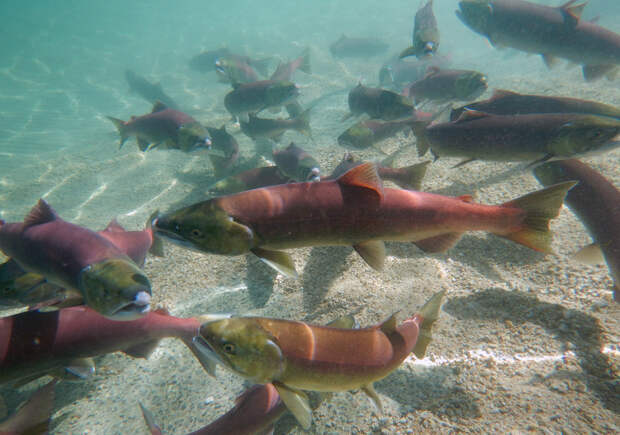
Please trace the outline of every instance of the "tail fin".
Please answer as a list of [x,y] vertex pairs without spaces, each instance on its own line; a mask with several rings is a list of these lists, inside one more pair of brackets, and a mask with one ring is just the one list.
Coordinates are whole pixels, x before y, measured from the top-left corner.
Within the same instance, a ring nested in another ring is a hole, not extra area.
[[497,234],[500,236],[521,244],[537,251],[545,253],[551,252],[551,241],[552,237],[549,227],[549,221],[558,216],[561,207],[567,192],[578,182],[574,181],[559,183],[531,193],[501,205],[507,207],[518,208],[526,211],[526,216],[520,228],[516,231],[506,234]]
[[426,136],[426,128],[430,123],[430,121],[416,121],[411,123],[411,129],[416,138],[418,152],[418,156],[420,157],[426,154],[430,147],[430,145]]
[[417,190],[421,190],[422,181],[426,173],[430,160],[429,160],[399,169],[402,172],[395,179],[391,180],[399,186],[404,189]]
[[296,120],[298,121],[296,130],[307,137],[312,138],[312,136],[309,122],[310,120],[310,108],[304,111],[299,115],[297,116]]
[[301,58],[302,56],[302,62],[298,69],[302,71],[307,74],[312,74],[310,59],[310,49],[308,46],[303,52]]
[[54,387],[57,381],[54,380],[38,390],[29,398],[25,405],[20,408],[14,415],[0,425],[0,433],[37,434],[48,433],[48,428],[53,408],[54,400]]
[[152,435],[161,435],[162,433],[161,428],[157,425],[151,412],[139,401],[139,406],[140,406],[143,417],[148,428],[151,434]]
[[158,216],[160,210],[157,210],[151,214],[148,219],[145,226],[146,228],[151,230],[152,238],[152,243],[149,252],[152,255],[159,257],[163,257],[165,256],[163,240],[157,235],[155,231],[152,231],[152,223],[154,219]]
[[420,330],[416,344],[413,350],[414,355],[418,358],[424,358],[427,346],[428,346],[432,339],[432,326],[438,318],[442,300],[446,292],[445,290],[436,293],[426,302],[417,315],[422,318],[422,322],[420,326]]
[[120,136],[120,142],[119,149],[122,148],[122,147],[129,136],[127,133],[126,124],[124,121],[113,117],[107,116],[108,119],[114,124],[118,131]]

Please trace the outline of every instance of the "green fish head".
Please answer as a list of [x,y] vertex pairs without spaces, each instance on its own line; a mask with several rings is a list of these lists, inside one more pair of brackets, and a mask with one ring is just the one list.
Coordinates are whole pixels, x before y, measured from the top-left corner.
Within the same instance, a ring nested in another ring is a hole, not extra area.
[[270,85],[265,94],[266,106],[277,106],[285,104],[296,98],[299,94],[299,88],[294,83],[287,81],[279,81]]
[[320,167],[318,162],[311,156],[306,156],[308,157],[302,159],[299,163],[297,179],[301,181],[310,182],[320,181]]
[[181,125],[178,129],[178,144],[181,150],[187,152],[203,149],[210,150],[212,142],[208,132],[202,125],[197,122],[192,122]]
[[467,26],[478,33],[488,37],[489,20],[493,13],[493,6],[489,0],[463,0],[459,2],[459,8],[456,12],[457,17]]
[[364,148],[369,147],[372,143],[373,133],[372,129],[371,129],[362,123],[357,123],[348,129],[338,137],[338,141],[339,145],[344,146],[350,146],[358,148]]
[[198,336],[193,340],[197,350],[207,358],[220,364],[232,371],[236,374],[254,382],[263,384],[278,379],[285,367],[285,358],[275,339],[252,318],[237,317],[207,322],[200,327]]
[[149,280],[142,270],[128,257],[121,257],[104,260],[87,266],[81,270],[79,278],[79,288],[84,298],[85,304],[106,317],[116,320],[134,320],[147,314],[150,309],[151,287]]
[[550,145],[550,154],[559,157],[570,157],[578,155],[605,152],[620,145],[620,120],[600,116],[588,115],[576,119],[561,126],[557,137]]
[[462,74],[455,82],[455,91],[457,96],[462,99],[472,100],[475,99],[481,95],[486,91],[488,85],[487,78],[484,74],[473,71]]
[[153,222],[153,227],[157,235],[164,237],[170,241],[185,247],[203,252],[224,255],[240,255],[248,252],[254,245],[254,235],[251,229],[244,225],[234,221],[234,219],[221,209],[214,200],[208,200],[162,216],[156,217]]

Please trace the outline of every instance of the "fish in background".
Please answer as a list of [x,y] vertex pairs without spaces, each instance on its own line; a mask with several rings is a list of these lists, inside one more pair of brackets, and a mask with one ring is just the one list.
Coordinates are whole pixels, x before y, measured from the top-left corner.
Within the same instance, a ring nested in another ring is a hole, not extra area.
[[[382,412],[381,400],[372,384],[386,377],[398,368],[411,353],[422,359],[431,340],[432,326],[438,318],[442,299],[446,291],[441,291],[434,294],[417,313],[398,324],[396,314],[377,325],[360,329],[341,328],[313,325],[304,322],[258,317],[234,317],[203,323],[194,342],[196,352],[249,381],[259,384],[271,383],[276,389],[281,399],[303,429],[308,430],[312,422],[312,410],[307,396],[302,390],[322,392],[340,392],[360,389],[371,399],[378,412]],[[215,376],[215,366],[211,372]]]
[[15,382],[22,384],[35,380],[42,376],[49,375],[60,378],[86,378],[94,372],[93,357],[119,351],[136,358],[147,358],[157,346],[161,338],[178,338],[189,346],[201,323],[209,317],[191,318],[180,318],[169,315],[166,310],[160,309],[148,313],[142,318],[121,322],[115,321],[100,315],[89,307],[77,306],[49,312],[30,311],[7,317],[0,318],[0,348],[7,350],[0,356],[0,384]]
[[[235,138],[227,132],[225,125],[222,125],[219,129],[214,127],[206,127],[212,142],[212,147],[213,153],[209,153],[209,158],[213,166],[216,177],[220,177],[227,173],[237,164],[239,156],[239,145]],[[214,152],[220,152],[223,155],[218,155]]]
[[240,59],[224,57],[216,60],[215,63],[215,71],[220,82],[225,83],[251,83],[259,80],[259,77],[256,71],[247,63]]
[[551,234],[548,228],[549,221],[558,215],[565,194],[574,183],[562,183],[524,196],[497,206],[475,204],[469,194],[458,198],[401,189],[385,188],[373,163],[366,163],[353,168],[335,180],[289,184],[267,187],[214,198],[162,215],[154,220],[153,227],[164,238],[185,247],[205,253],[234,256],[252,253],[285,276],[298,277],[291,256],[282,249],[317,246],[352,246],[374,270],[382,270],[385,257],[385,241],[413,242],[425,252],[442,252],[455,245],[466,231],[486,231],[544,253],[550,252]]
[[248,114],[248,122],[240,121],[241,131],[252,139],[267,138],[279,143],[284,133],[288,130],[294,130],[310,138],[312,137],[309,121],[310,121],[310,109],[308,109],[297,116],[291,119],[260,118],[253,114]]
[[254,59],[246,56],[233,53],[227,48],[220,48],[220,49],[205,51],[193,57],[189,63],[191,68],[197,71],[206,73],[211,72],[216,70],[216,61],[226,59],[227,62],[247,65],[262,75],[267,77],[268,73],[267,71],[272,58]]
[[153,107],[151,113],[137,117],[133,115],[128,122],[108,116],[107,118],[114,124],[120,135],[119,150],[130,136],[135,136],[139,147],[143,152],[164,144],[167,148],[178,149],[185,152],[211,148],[211,140],[207,130],[195,119],[183,112],[166,107],[162,102],[156,102]]
[[379,39],[373,38],[347,37],[344,33],[339,39],[330,45],[329,49],[332,55],[339,58],[352,57],[372,57],[386,52],[389,45]]
[[145,78],[128,69],[125,72],[125,77],[131,92],[135,92],[144,99],[152,104],[154,104],[159,101],[171,109],[178,109],[177,103],[163,91],[163,89],[160,82],[154,84],[150,82]]
[[412,116],[390,121],[385,121],[378,119],[373,119],[360,121],[350,127],[337,138],[338,144],[344,147],[352,147],[358,149],[364,149],[375,145],[379,142],[393,136],[402,131],[408,131],[416,127],[424,117],[415,114]]
[[488,38],[491,44],[496,47],[509,47],[530,53],[540,54],[548,67],[553,66],[559,57],[582,66],[583,76],[588,82],[606,76],[610,79],[615,78],[620,65],[620,35],[593,23],[581,19],[581,14],[587,2],[575,4],[576,0],[571,0],[559,7],[549,7],[521,0],[462,0],[456,13],[459,19],[472,30]]
[[413,129],[417,139],[418,154],[422,157],[430,147],[435,158],[444,157],[460,157],[465,159],[455,166],[460,166],[475,160],[494,161],[528,161],[532,165],[552,159],[558,159],[605,152],[620,146],[620,119],[586,114],[564,113],[544,113],[516,115],[495,115],[466,109],[455,121],[433,124],[423,127],[423,122]]
[[412,37],[412,45],[403,51],[399,57],[402,58],[410,56],[414,56],[421,58],[434,55],[439,47],[440,35],[436,19],[433,12],[433,0],[428,0],[425,6],[419,9],[416,14],[414,20],[414,25]]
[[436,55],[430,57],[426,57],[421,59],[409,60],[403,60],[395,56],[383,64],[379,72],[379,82],[381,86],[400,92],[404,86],[423,78],[430,67],[436,67],[441,69],[449,67],[450,62],[450,58],[446,56]]
[[151,287],[148,277],[144,273],[122,250],[105,237],[86,228],[64,221],[42,198],[21,223],[6,223],[0,220],[0,249],[17,263],[23,270],[44,276],[46,280],[59,286],[78,291],[83,297],[86,304],[103,315],[115,320],[130,320],[146,315],[150,309]]
[[57,381],[53,380],[33,393],[27,401],[11,416],[6,420],[0,424],[0,435],[22,435],[47,434],[49,430],[49,425],[53,410],[55,394],[54,389]]
[[[377,164],[377,171],[381,179],[385,181],[391,181],[403,189],[416,190],[421,190],[422,181],[426,173],[430,161],[426,161],[405,167],[393,168],[393,162],[395,155],[392,155]],[[337,178],[349,170],[364,163],[351,153],[346,152],[341,162],[336,167],[328,177],[322,178],[325,180],[332,180]]]
[[465,110],[472,110],[487,113],[501,115],[511,115],[541,113],[577,113],[598,115],[612,117],[620,119],[620,109],[613,106],[597,102],[573,98],[552,96],[520,94],[512,91],[496,89],[491,98],[486,100],[470,103],[466,105],[452,110],[450,114],[450,120],[454,121],[460,117]]
[[576,180],[580,182],[567,194],[566,203],[572,211],[576,214],[591,236],[594,243],[584,248],[577,254],[577,258],[587,263],[593,263],[606,262],[611,276],[614,281],[613,297],[616,302],[620,302],[620,191],[602,175],[587,165],[575,159],[569,159],[544,163],[534,169],[534,175],[544,186],[568,180]]
[[288,147],[281,150],[273,150],[273,158],[278,168],[283,175],[291,180],[302,182],[315,182],[320,181],[320,166],[317,160],[304,150],[291,142]]
[[287,176],[283,175],[278,166],[267,166],[265,167],[253,168],[230,176],[217,182],[208,190],[212,193],[219,195],[226,195],[267,186],[283,184],[290,182],[292,180]]
[[[275,423],[287,412],[287,408],[280,398],[276,388],[273,384],[268,383],[261,385],[253,385],[242,394],[236,398],[234,407],[216,420],[188,435],[218,435],[222,434],[237,435],[268,434],[273,433]],[[155,421],[151,413],[144,405],[140,403],[142,413],[151,435],[161,435],[162,431]],[[326,325],[333,328],[343,328],[351,329],[356,327],[356,320],[351,316],[345,316]],[[311,405],[312,409],[317,409],[327,395],[323,395]]]
[[289,103],[297,97],[299,93],[299,89],[294,83],[287,81],[262,80],[257,82],[241,84],[233,84],[234,89],[225,95],[224,104],[231,115],[246,123],[249,122],[249,114],[256,114],[265,109],[270,108],[275,108]]
[[404,94],[409,97],[413,98],[416,104],[418,104],[426,100],[442,102],[453,100],[472,100],[477,98],[485,92],[487,88],[487,76],[477,71],[465,70],[442,69],[435,67],[429,67],[424,77],[414,82],[406,88]]
[[305,48],[301,56],[294,60],[287,63],[280,63],[270,78],[270,80],[281,81],[291,81],[294,73],[298,70],[310,75],[312,73],[310,61],[310,48]]
[[350,112],[341,119],[345,120],[353,116],[359,116],[366,113],[371,119],[393,120],[413,115],[415,110],[413,104],[405,97],[397,93],[385,89],[366,87],[360,83],[350,91],[348,95],[348,103]]

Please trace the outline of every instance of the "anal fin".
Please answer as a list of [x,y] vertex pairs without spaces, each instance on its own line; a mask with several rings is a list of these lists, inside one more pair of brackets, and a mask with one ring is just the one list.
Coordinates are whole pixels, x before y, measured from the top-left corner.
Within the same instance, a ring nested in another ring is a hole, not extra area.
[[373,385],[372,383],[370,384],[364,385],[361,389],[369,398],[375,407],[378,413],[382,413],[383,409],[381,400],[379,396],[375,390]]
[[124,350],[123,352],[128,355],[137,358],[148,358],[158,345],[160,340],[152,340],[136,345]]
[[384,262],[386,254],[385,251],[385,245],[383,241],[368,241],[360,243],[353,246],[356,251],[366,262],[369,265],[375,270],[380,271],[383,269]]
[[597,243],[593,243],[580,249],[573,257],[575,260],[584,264],[592,265],[596,265],[605,263],[605,259],[602,252],[600,245]]
[[449,249],[455,245],[460,239],[463,233],[455,232],[453,233],[449,233],[420,240],[414,242],[415,245],[422,250],[427,253],[434,253],[443,252]]

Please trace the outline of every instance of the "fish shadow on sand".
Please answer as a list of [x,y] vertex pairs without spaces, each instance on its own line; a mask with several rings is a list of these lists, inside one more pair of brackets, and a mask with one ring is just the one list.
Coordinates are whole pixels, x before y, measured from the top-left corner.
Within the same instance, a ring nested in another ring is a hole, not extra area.
[[313,312],[322,301],[329,290],[333,281],[339,277],[348,269],[347,260],[352,251],[352,247],[342,246],[322,246],[312,248],[307,260],[301,277],[303,292],[303,301],[304,309],[308,312]]
[[[458,181],[456,181],[446,187],[432,191],[432,193],[444,195],[455,196],[468,194],[473,194],[482,188],[507,181],[510,177],[520,175],[525,172],[529,172],[525,164],[519,164],[496,173],[483,180],[479,180],[472,183],[465,183]],[[457,171],[458,167],[451,170]]]
[[[508,320],[515,324],[531,322],[542,327],[551,335],[567,347],[571,343],[583,373],[578,375],[580,379],[584,380],[588,388],[603,404],[606,408],[616,413],[620,413],[619,389],[618,378],[614,373],[613,364],[606,355],[601,352],[602,344],[602,331],[597,319],[580,311],[566,308],[560,305],[540,301],[535,297],[516,291],[508,291],[496,288],[490,288],[469,296],[452,298],[443,305],[443,310],[460,319],[497,319],[500,323]],[[566,375],[556,371],[550,376],[561,377]]]
[[478,418],[482,415],[475,397],[467,392],[464,388],[454,384],[452,380],[455,376],[454,368],[441,366],[430,368],[417,369],[413,372],[405,367],[397,370],[381,381],[375,384],[376,390],[401,404],[402,412],[410,412],[414,410],[427,410],[440,417],[444,416],[449,417]]
[[273,292],[275,279],[277,275],[276,271],[265,264],[254,255],[247,255],[246,258],[247,270],[246,272],[245,283],[248,290],[249,296],[255,308],[260,308],[265,306]]

